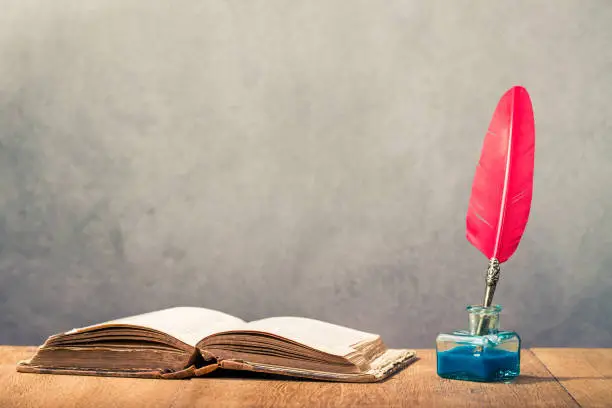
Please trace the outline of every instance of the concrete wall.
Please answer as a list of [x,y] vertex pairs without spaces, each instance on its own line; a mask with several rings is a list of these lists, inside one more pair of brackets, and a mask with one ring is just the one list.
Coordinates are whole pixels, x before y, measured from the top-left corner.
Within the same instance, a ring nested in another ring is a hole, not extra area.
[[612,3],[608,1],[290,1],[0,0],[0,344],[38,344],[52,333],[103,320],[178,305],[208,306],[250,319],[289,314],[316,318],[379,333],[393,346],[432,347],[438,331],[467,327],[464,306],[482,300],[487,260],[466,241],[464,221],[473,173],[490,117],[501,94],[512,85],[522,84],[532,93],[537,125],[535,185],[531,220],[516,255],[504,266],[495,300],[505,307],[501,326],[519,331],[528,346],[612,346],[612,101]]

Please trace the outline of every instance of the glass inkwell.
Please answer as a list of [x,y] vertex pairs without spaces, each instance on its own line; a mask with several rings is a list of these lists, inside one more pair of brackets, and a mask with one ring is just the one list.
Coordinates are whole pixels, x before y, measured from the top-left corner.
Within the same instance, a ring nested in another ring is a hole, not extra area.
[[462,330],[439,334],[436,340],[437,372],[439,376],[448,379],[487,382],[510,382],[520,374],[520,358],[521,340],[517,333],[510,331],[499,331],[500,322],[499,317],[502,307],[498,305],[486,307],[479,305],[467,306],[467,311],[469,315],[469,330]]

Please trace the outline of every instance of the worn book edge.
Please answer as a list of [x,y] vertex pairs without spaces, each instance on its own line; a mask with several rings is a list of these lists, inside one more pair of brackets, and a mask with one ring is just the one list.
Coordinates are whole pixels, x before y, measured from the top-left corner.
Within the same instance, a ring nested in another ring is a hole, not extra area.
[[414,362],[417,358],[415,350],[401,349],[389,349],[373,361],[371,369],[363,373],[345,374],[320,371],[306,370],[297,368],[277,366],[270,365],[237,360],[223,360],[219,362],[219,367],[231,370],[242,370],[300,378],[329,381],[344,382],[377,382],[383,380]]
[[76,367],[67,367],[57,368],[37,366],[29,364],[29,360],[20,361],[17,365],[16,371],[24,373],[95,376],[160,379],[185,379],[204,376],[220,368],[231,370],[239,370],[281,375],[289,377],[341,382],[378,382],[390,376],[416,360],[416,354],[415,350],[399,349],[389,349],[372,362],[372,368],[365,373],[349,374],[342,374],[319,371],[305,370],[297,368],[269,365],[238,360],[222,360],[202,367],[190,366],[182,370],[173,372],[165,372],[161,370],[124,370],[88,369]]
[[38,366],[29,364],[28,360],[18,362],[16,369],[18,372],[25,373],[65,375],[78,375],[87,376],[110,377],[138,378],[159,379],[185,379],[207,375],[219,368],[219,364],[215,363],[199,368],[194,365],[192,365],[182,370],[171,372],[166,372],[162,370],[138,370],[140,369],[128,370],[100,369],[90,369],[79,367],[67,367],[57,368]]

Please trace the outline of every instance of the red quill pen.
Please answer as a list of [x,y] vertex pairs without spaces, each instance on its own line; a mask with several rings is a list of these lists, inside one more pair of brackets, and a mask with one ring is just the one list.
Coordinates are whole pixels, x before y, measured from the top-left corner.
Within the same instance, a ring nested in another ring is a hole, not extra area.
[[508,260],[516,251],[528,221],[532,199],[535,143],[535,130],[533,110],[530,98],[526,89],[517,85],[509,89],[500,99],[494,113],[485,137],[479,162],[475,172],[466,220],[466,238],[490,260],[486,278],[486,288],[483,306],[490,306],[500,273],[500,264]]

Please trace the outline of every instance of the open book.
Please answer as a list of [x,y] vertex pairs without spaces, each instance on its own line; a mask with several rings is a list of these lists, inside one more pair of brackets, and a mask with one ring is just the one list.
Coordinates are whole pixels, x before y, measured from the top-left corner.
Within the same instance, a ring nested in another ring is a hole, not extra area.
[[153,378],[185,378],[205,375],[217,369],[244,370],[331,381],[374,382],[382,379],[415,360],[414,350],[387,349],[380,336],[316,320],[297,317],[275,317],[249,322],[215,310],[193,307],[177,307],[129,317],[72,330],[49,337],[30,360],[18,362],[18,372]]

